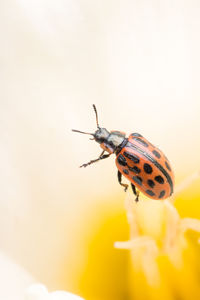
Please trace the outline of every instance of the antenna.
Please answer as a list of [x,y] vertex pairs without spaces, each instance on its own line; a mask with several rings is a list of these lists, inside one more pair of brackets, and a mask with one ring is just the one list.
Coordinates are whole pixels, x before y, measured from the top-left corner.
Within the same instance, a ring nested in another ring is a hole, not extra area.
[[93,108],[95,112],[96,118],[97,127],[99,130],[100,127],[98,121],[98,116],[96,107],[93,103]]
[[72,129],[73,132],[78,132],[79,133],[86,134],[94,136],[94,134],[80,131],[78,130]]

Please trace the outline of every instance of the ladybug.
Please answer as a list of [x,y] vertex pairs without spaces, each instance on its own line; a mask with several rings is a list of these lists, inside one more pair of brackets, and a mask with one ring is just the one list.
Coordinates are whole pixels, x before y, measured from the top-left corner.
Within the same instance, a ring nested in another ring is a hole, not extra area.
[[[91,139],[99,143],[103,151],[98,158],[90,161],[80,166],[81,167],[86,167],[100,160],[108,158],[112,154],[116,153],[116,165],[118,169],[118,181],[120,185],[124,187],[125,191],[127,190],[129,184],[122,183],[122,175],[130,181],[132,190],[136,197],[135,201],[139,201],[139,191],[140,191],[151,199],[165,199],[172,195],[174,183],[174,175],[170,164],[168,160],[161,150],[154,146],[139,133],[131,133],[127,139],[124,132],[114,131],[109,132],[106,128],[100,128],[98,121],[98,116],[96,106],[93,104],[94,111],[96,116],[97,130],[93,133],[82,132],[82,131],[72,129],[72,131],[91,135],[94,137]],[[107,155],[103,153],[108,152]]]

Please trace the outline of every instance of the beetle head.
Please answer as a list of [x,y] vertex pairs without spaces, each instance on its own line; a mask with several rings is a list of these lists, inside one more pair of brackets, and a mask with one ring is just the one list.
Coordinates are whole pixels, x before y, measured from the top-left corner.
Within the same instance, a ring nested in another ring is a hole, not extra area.
[[98,120],[98,116],[96,107],[93,103],[93,108],[95,112],[96,118],[97,129],[98,128],[95,132],[96,133],[92,133],[84,132],[78,130],[72,129],[73,132],[76,132],[84,134],[88,134],[93,136],[94,137],[90,139],[93,140],[94,140],[100,144],[105,141],[108,137],[110,133],[104,128],[101,128],[99,125]]

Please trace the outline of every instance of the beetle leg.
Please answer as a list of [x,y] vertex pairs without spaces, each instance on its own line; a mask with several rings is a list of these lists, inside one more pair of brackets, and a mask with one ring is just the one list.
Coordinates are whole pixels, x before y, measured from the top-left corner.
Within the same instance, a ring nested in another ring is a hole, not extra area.
[[97,159],[89,161],[89,162],[82,165],[79,167],[87,167],[87,166],[92,164],[98,161],[109,157],[111,154],[107,154],[103,155],[103,154],[105,151],[104,149],[103,151]]
[[122,175],[120,171],[118,169],[118,175],[117,173],[118,179],[119,184],[123,186],[124,188],[125,193],[128,187],[128,184],[124,184],[120,181],[122,181]]
[[136,188],[134,184],[132,182],[131,184],[132,190],[134,194],[135,195],[136,195],[135,201],[138,202],[139,200],[139,191],[136,191]]

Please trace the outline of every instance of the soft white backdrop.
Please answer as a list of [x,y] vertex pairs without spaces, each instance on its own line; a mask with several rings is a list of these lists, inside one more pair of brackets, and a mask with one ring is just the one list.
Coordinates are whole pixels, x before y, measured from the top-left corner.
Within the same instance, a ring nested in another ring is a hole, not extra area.
[[[1,136],[0,145],[1,182],[0,199],[0,247],[37,278],[54,287],[59,287],[62,268],[69,267],[69,272],[64,275],[67,283],[75,271],[70,259],[77,253],[77,261],[80,254],[76,247],[81,245],[84,258],[84,249],[82,240],[77,238],[88,215],[92,214],[102,202],[106,202],[111,195],[119,195],[123,201],[123,192],[117,183],[115,166],[113,160],[101,162],[94,167],[82,170],[77,166],[99,155],[100,149],[85,136],[72,133],[71,128],[83,130],[95,130],[95,118],[91,104],[95,103],[98,107],[100,124],[110,129],[124,130],[128,133],[140,132],[165,151],[174,166],[177,180],[196,170],[200,163],[199,153],[200,149],[199,135],[200,125],[200,91],[199,87],[200,71],[200,18],[200,5],[198,1],[131,0],[103,1],[59,0],[55,1],[43,0],[6,0],[0,2],[0,132]],[[110,204],[122,209],[123,203],[117,203]]]

